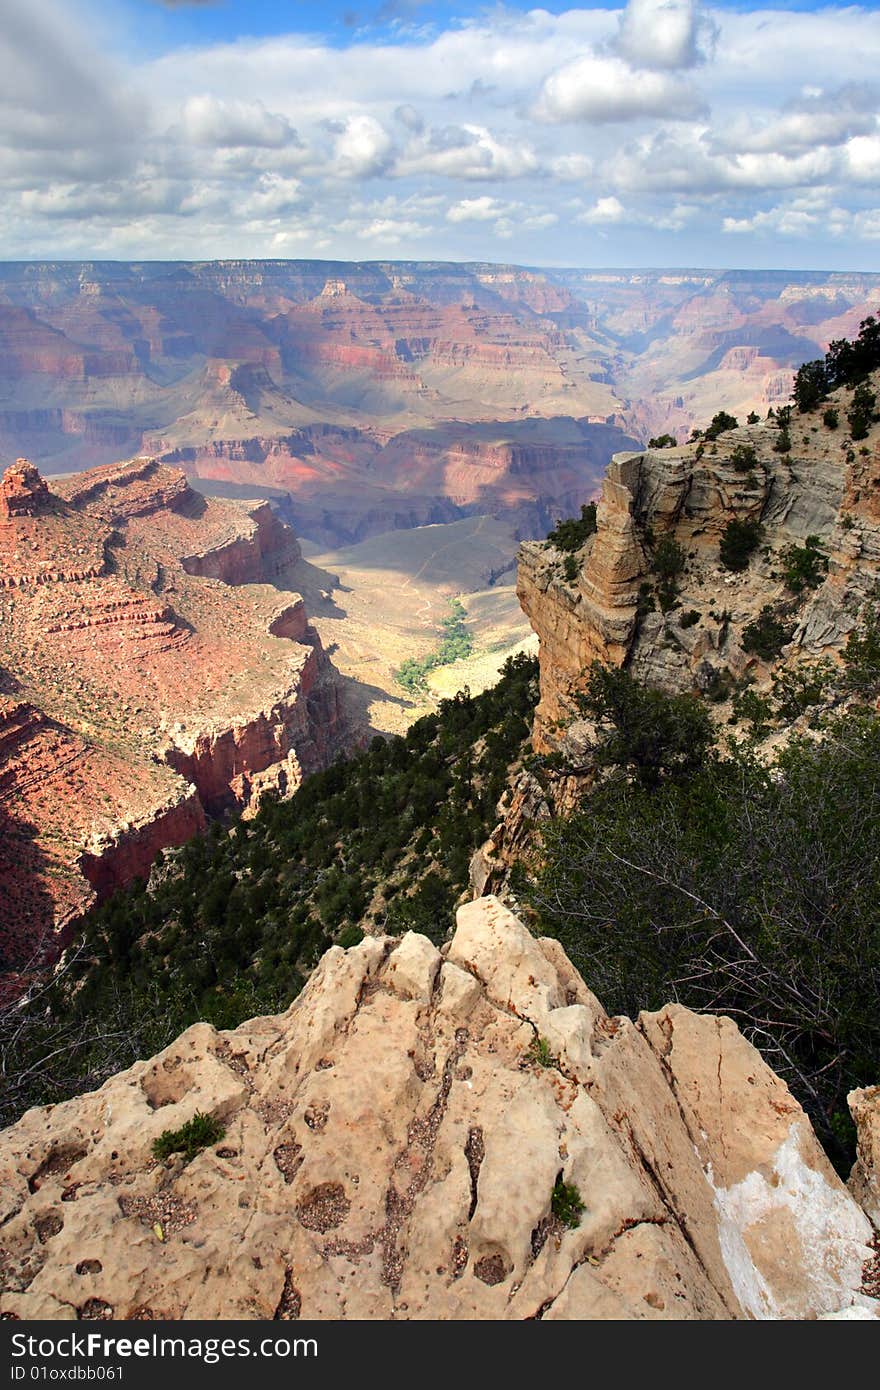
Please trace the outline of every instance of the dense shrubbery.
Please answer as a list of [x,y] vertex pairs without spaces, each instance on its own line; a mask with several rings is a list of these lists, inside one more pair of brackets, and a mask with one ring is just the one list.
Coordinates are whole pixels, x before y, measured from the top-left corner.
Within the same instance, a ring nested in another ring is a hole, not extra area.
[[148,892],[141,882],[88,916],[83,941],[57,983],[40,992],[31,1007],[0,1019],[0,1061],[5,1084],[0,1120],[8,1121],[29,1104],[56,1100],[99,1083],[106,1075],[158,1050],[197,1018],[228,1028],[252,1015],[285,1007],[300,989],[309,970],[331,942],[355,943],[375,895],[384,904],[378,915],[390,932],[414,927],[438,940],[451,925],[453,904],[466,886],[470,856],[495,824],[495,807],[528,731],[536,691],[536,662],[521,656],[508,661],[498,685],[478,696],[458,695],[412,725],[405,737],[375,738],[366,751],[311,777],[289,801],[265,800],[255,817],[212,829],[163,859]]
[[645,786],[654,786],[664,777],[687,775],[700,765],[713,741],[712,725],[704,705],[694,696],[673,696],[639,685],[625,670],[594,664],[585,691],[577,698],[582,712],[598,722],[603,738],[595,753],[598,766],[616,766],[626,768]]
[[[880,875],[880,805],[876,793],[876,770],[880,756],[880,721],[873,713],[853,714],[827,729],[822,742],[795,740],[768,768],[746,751],[711,752],[706,742],[673,776],[610,775],[585,801],[583,811],[549,824],[542,838],[543,864],[527,889],[543,930],[556,935],[608,1010],[634,1014],[674,999],[694,1008],[730,1014],[790,1084],[839,1160],[844,1161],[850,1136],[845,1097],[851,1086],[875,1082],[880,1068],[880,943],[876,912],[876,884]],[[624,755],[631,702],[641,711],[640,741],[666,743],[670,701],[654,692],[629,693],[614,728],[615,763],[639,770],[633,758]]]
[[571,518],[558,521],[554,530],[548,533],[547,540],[555,549],[571,554],[580,549],[586,541],[596,530],[596,504],[592,502],[581,506],[581,514],[579,518]]
[[779,656],[783,646],[790,640],[794,630],[794,626],[783,621],[770,605],[765,605],[757,618],[743,628],[742,637],[742,645],[745,652],[753,653],[767,662]]
[[737,444],[731,452],[730,463],[736,472],[747,474],[757,467],[758,460],[755,448],[751,444]]
[[705,430],[703,436],[706,440],[715,440],[722,433],[738,427],[738,420],[728,413],[722,410],[715,415]]
[[757,521],[734,518],[726,524],[721,536],[719,554],[721,562],[726,568],[734,572],[740,572],[747,568],[752,554],[760,544],[763,534],[762,526]]
[[802,547],[792,544],[784,549],[781,554],[783,579],[791,592],[800,593],[806,589],[819,587],[823,582],[829,563],[827,555],[821,550],[822,538],[810,534]]
[[679,578],[685,569],[687,558],[685,550],[670,536],[664,536],[656,545],[651,558],[653,572],[657,577],[657,594],[661,611],[666,612],[671,609],[677,599]]
[[866,382],[861,382],[854,390],[851,404],[847,414],[847,419],[850,429],[851,438],[856,441],[866,438],[871,424],[876,420],[876,395]]
[[396,674],[397,682],[413,694],[427,689],[425,678],[430,671],[471,655],[473,648],[473,636],[467,625],[467,616],[465,608],[459,599],[450,599],[450,612],[440,625],[443,634],[437,651],[421,659],[411,658],[403,662]]
[[[880,367],[880,323],[872,315],[861,322],[858,337],[851,341],[843,339],[832,342],[824,358],[805,363],[799,369],[795,379],[793,397],[800,412],[810,411],[822,401],[829,391],[842,386],[858,388],[865,380],[869,373]],[[836,420],[829,428],[836,428]],[[853,435],[858,439],[864,435]]]

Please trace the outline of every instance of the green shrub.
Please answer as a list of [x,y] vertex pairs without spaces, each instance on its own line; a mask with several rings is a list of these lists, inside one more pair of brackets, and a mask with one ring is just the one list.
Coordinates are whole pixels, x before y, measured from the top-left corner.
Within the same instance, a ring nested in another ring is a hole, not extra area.
[[760,418],[757,412],[751,411],[747,416],[747,424],[751,425],[755,425],[760,422]]
[[703,763],[714,741],[714,733],[709,715],[701,702],[690,696],[669,696],[641,685],[626,671],[593,663],[585,690],[576,699],[582,713],[597,721],[602,740],[595,754],[598,765],[615,766],[630,770],[643,785],[655,785],[663,778],[689,774]]
[[748,473],[756,467],[758,462],[756,450],[751,444],[737,444],[731,452],[730,462],[735,471],[739,473]]
[[582,505],[580,518],[572,518],[558,521],[554,530],[548,533],[547,540],[555,548],[564,552],[573,553],[582,548],[586,541],[596,530],[596,504],[592,502]]
[[753,653],[766,661],[774,660],[791,638],[794,630],[793,626],[783,623],[770,605],[765,605],[757,618],[742,630],[742,645],[745,652]]
[[839,411],[837,407],[829,407],[824,410],[822,418],[824,426],[828,429],[833,431],[837,429],[839,425]]
[[585,1209],[585,1205],[578,1189],[575,1185],[565,1183],[560,1176],[555,1183],[551,1198],[551,1208],[552,1214],[560,1224],[570,1229],[576,1229],[580,1224],[581,1217]]
[[845,667],[845,685],[850,691],[866,697],[874,697],[880,690],[880,597],[874,596],[866,605],[859,624],[849,635],[842,655]]
[[752,736],[758,739],[764,738],[769,731],[773,715],[773,703],[767,696],[762,696],[750,688],[737,693],[734,697],[732,705],[734,721],[746,723]]
[[537,1036],[532,1041],[526,1055],[529,1061],[543,1068],[556,1067],[557,1059],[549,1043],[545,1038]]
[[850,342],[844,339],[832,341],[825,357],[825,364],[829,387],[851,386],[864,380],[870,372],[880,366],[880,322],[873,316],[869,316],[861,322],[858,337]]
[[364,939],[364,932],[358,925],[349,925],[338,935],[336,944],[344,949],[348,949],[357,945]]
[[773,693],[778,717],[787,722],[792,722],[824,700],[833,676],[833,668],[827,659],[815,662],[801,662],[777,673],[773,678]]
[[541,861],[532,867],[527,896],[538,915],[536,930],[556,936],[611,1015],[659,1009],[672,998],[692,1009],[729,1014],[788,1082],[844,1170],[851,1162],[830,1122],[853,1087],[875,1084],[880,1071],[880,958],[876,886],[880,878],[880,801],[877,796],[877,769],[880,764],[880,721],[874,712],[827,726],[821,738],[796,739],[768,766],[744,746],[707,759],[694,775],[651,785],[606,778],[573,815],[548,822],[542,832]]
[[779,432],[773,446],[774,452],[781,454],[791,452],[792,444],[789,428],[783,427]]
[[687,629],[697,624],[700,620],[702,615],[698,610],[689,610],[680,616],[679,620],[679,624],[681,628]]
[[791,545],[785,548],[781,553],[783,579],[787,587],[794,593],[800,593],[807,588],[815,588],[821,585],[827,572],[829,563],[827,555],[820,549],[822,542],[820,537],[813,535],[807,537],[803,546]]
[[677,439],[669,433],[665,433],[659,436],[649,439],[648,448],[655,449],[661,449],[669,447],[677,447]]
[[574,554],[566,554],[563,566],[563,572],[565,580],[570,584],[576,581],[580,572],[580,566]]
[[876,404],[876,394],[866,382],[861,382],[854,390],[851,407],[847,413],[847,417],[851,435],[854,441],[866,438],[871,424],[876,418],[875,408]]
[[793,396],[798,409],[802,413],[811,411],[825,398],[828,384],[824,360],[820,359],[805,363],[798,370],[794,383]]
[[738,427],[737,419],[723,410],[716,414],[704,432],[704,438],[708,440],[715,440],[722,433]]
[[758,521],[733,518],[725,527],[721,535],[719,555],[723,566],[734,573],[744,571],[748,566],[751,555],[758,548],[763,536],[763,529]]
[[197,1111],[192,1118],[175,1131],[165,1130],[154,1142],[152,1148],[153,1156],[161,1162],[167,1160],[172,1154],[181,1153],[187,1165],[198,1153],[222,1140],[226,1132],[224,1126],[213,1117],[205,1113]]
[[685,568],[687,557],[685,550],[670,536],[663,536],[655,548],[652,557],[652,568],[658,578],[657,593],[661,611],[666,612],[672,607],[678,592],[678,579]]

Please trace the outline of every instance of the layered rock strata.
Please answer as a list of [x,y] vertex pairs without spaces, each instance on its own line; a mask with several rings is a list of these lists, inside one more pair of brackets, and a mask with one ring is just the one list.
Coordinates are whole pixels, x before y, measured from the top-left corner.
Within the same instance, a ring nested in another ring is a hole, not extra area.
[[72,923],[93,900],[147,872],[158,849],[180,843],[205,826],[205,815],[249,806],[269,785],[287,793],[348,745],[337,679],[295,587],[302,556],[294,536],[267,504],[205,499],[191,490],[183,473],[147,458],[61,479],[51,492],[37,471],[23,459],[6,473],[0,488],[0,798],[11,849],[0,864],[3,969],[17,971],[59,949]]
[[[608,1017],[555,942],[537,939],[490,897],[461,908],[453,939],[441,950],[413,932],[398,940],[368,938],[350,951],[332,948],[287,1014],[254,1020],[227,1034],[198,1023],[156,1058],[135,1064],[92,1094],[30,1113],[0,1136],[1,1315],[22,1318],[695,1319],[873,1317],[879,1305],[861,1289],[872,1232],[869,1220],[824,1158],[801,1107],[728,1019],[695,1015],[675,1005],[631,1021]],[[215,1117],[225,1134],[190,1162],[153,1159],[152,1144],[198,1112]],[[559,1200],[566,1184],[569,1220]]]
[[[743,630],[767,604],[786,606],[793,634],[772,669],[824,655],[835,659],[880,573],[880,517],[876,497],[880,478],[880,428],[875,424],[857,450],[847,434],[824,429],[819,414],[793,417],[790,452],[775,452],[780,433],[773,424],[759,424],[726,431],[715,442],[615,456],[605,477],[597,510],[597,529],[576,557],[576,577],[566,578],[563,555],[549,543],[529,542],[520,548],[517,592],[540,642],[541,696],[533,732],[537,751],[561,747],[577,713],[574,696],[582,689],[593,661],[613,666],[625,665],[650,684],[674,692],[701,691],[716,685],[719,679],[768,681],[769,665],[742,645]],[[815,536],[828,563],[817,584],[794,596],[784,582],[784,551]],[[718,542],[731,520],[760,525],[760,542],[743,570],[735,573],[721,565]],[[665,613],[657,605],[654,554],[662,540],[673,541],[684,550],[685,569],[676,579],[675,604]],[[838,406],[842,418],[849,398],[841,391]]]

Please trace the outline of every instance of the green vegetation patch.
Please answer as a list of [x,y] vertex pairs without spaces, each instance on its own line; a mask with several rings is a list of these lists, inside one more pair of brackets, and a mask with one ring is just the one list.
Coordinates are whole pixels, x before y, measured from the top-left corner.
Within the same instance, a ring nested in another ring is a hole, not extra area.
[[783,578],[787,587],[794,593],[800,593],[805,589],[819,587],[823,582],[828,569],[829,561],[827,556],[821,549],[822,541],[819,536],[809,535],[803,546],[791,545],[785,548],[781,554]]
[[719,557],[723,566],[733,572],[741,572],[748,568],[750,557],[758,547],[763,537],[763,529],[758,521],[735,518],[726,524],[720,539]]
[[450,613],[441,622],[442,637],[437,651],[421,659],[411,658],[405,661],[396,673],[397,682],[412,694],[426,691],[426,677],[430,671],[470,656],[474,647],[473,635],[467,625],[467,612],[458,597],[450,600]]
[[[848,1090],[875,1083],[880,1067],[880,935],[877,930],[876,885],[880,876],[880,801],[877,796],[880,724],[876,710],[863,708],[820,724],[817,733],[795,739],[771,760],[756,758],[752,745],[716,747],[711,734],[685,759],[677,714],[657,692],[622,693],[606,759],[614,768],[573,814],[543,826],[540,862],[524,862],[518,888],[538,915],[537,931],[555,935],[609,1012],[634,1016],[675,999],[695,1010],[730,1015],[792,1089],[843,1172],[853,1157],[845,1143]],[[795,715],[826,691],[832,672],[815,664],[791,674],[774,694]],[[861,673],[864,694],[877,698],[876,630],[872,611],[851,643],[852,667]],[[755,694],[751,701],[741,697],[742,714],[761,729],[771,718],[770,699]],[[651,750],[646,775],[640,767],[641,747]]]
[[756,619],[744,627],[742,634],[742,647],[746,652],[755,654],[765,661],[770,661],[779,656],[783,647],[790,641],[794,631],[794,624],[785,623],[775,612],[771,605],[765,605]]
[[558,550],[571,554],[580,549],[596,530],[596,504],[592,502],[581,506],[580,518],[571,518],[558,521],[554,530],[547,534],[547,542]]
[[187,1164],[201,1151],[219,1142],[225,1135],[225,1127],[213,1117],[205,1113],[197,1111],[192,1118],[175,1131],[166,1130],[153,1142],[152,1153],[156,1159],[164,1163],[172,1154],[180,1153]]
[[585,1205],[578,1189],[574,1184],[566,1184],[560,1176],[555,1183],[551,1198],[551,1210],[554,1217],[560,1224],[570,1229],[575,1229],[580,1225],[581,1217],[585,1209]]

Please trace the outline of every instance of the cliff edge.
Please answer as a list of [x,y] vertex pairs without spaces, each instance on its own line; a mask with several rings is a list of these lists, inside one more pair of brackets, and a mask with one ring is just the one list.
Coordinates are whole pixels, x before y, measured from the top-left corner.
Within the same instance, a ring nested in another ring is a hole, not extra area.
[[[695,1015],[676,1005],[631,1021],[608,1017],[554,940],[538,940],[493,897],[460,908],[455,934],[442,951],[415,933],[328,951],[303,993],[284,1015],[251,1020],[231,1033],[196,1024],[161,1054],[112,1078],[97,1092],[31,1112],[0,1136],[0,1315],[9,1318],[333,1318],[674,1319],[873,1317],[879,1307],[862,1286],[872,1259],[870,1222],[826,1160],[799,1105],[728,1018]],[[199,1113],[212,1116],[226,1131],[187,1163],[180,1152],[159,1163],[153,1142]],[[876,1109],[876,1097],[861,1093],[861,1108]]]

